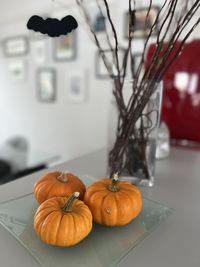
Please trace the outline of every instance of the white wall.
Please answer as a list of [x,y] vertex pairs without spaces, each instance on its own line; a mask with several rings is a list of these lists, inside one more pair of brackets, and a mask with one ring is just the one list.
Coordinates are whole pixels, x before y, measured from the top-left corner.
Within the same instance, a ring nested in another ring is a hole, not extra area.
[[[96,49],[88,36],[86,28],[83,24],[81,17],[76,9],[70,7],[70,3],[76,1],[61,1],[68,5],[65,12],[64,8],[57,4],[52,8],[50,0],[20,0],[16,1],[10,0],[4,1],[0,0],[1,17],[0,18],[0,39],[2,40],[7,37],[24,34],[28,34],[26,27],[27,19],[34,14],[41,14],[54,12],[60,16],[63,14],[75,14],[79,22],[80,26],[78,30],[78,57],[74,62],[56,63],[52,60],[52,44],[51,39],[46,40],[46,44],[48,51],[48,60],[46,66],[55,67],[57,72],[57,101],[51,104],[39,103],[36,96],[36,70],[38,66],[34,63],[33,56],[33,50],[34,42],[30,42],[30,54],[22,59],[26,62],[27,70],[27,78],[25,82],[17,83],[9,80],[7,66],[9,62],[15,60],[6,58],[2,55],[2,49],[0,49],[0,123],[1,127],[0,134],[0,144],[11,136],[18,134],[26,136],[31,143],[31,149],[36,150],[49,152],[51,154],[61,154],[66,160],[88,152],[105,146],[106,142],[106,131],[109,101],[111,90],[110,82],[95,79],[95,55]],[[64,91],[67,85],[65,76],[73,69],[77,69],[87,71],[88,75],[88,101],[79,105],[70,103],[66,100]],[[111,0],[112,12],[116,24],[118,28],[122,45],[126,43],[123,37],[123,22],[120,18],[127,8],[127,2],[124,0]],[[142,43],[138,42],[135,48],[135,52],[140,51],[142,47]],[[148,0],[138,1],[139,5],[144,5]],[[162,0],[153,1],[154,4],[162,3]]]

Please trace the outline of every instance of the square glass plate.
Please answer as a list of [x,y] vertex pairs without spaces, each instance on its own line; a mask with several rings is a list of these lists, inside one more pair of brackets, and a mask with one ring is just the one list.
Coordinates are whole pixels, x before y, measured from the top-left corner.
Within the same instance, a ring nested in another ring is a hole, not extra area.
[[[38,238],[34,231],[33,224],[33,217],[38,205],[35,200],[33,194],[29,194],[0,204],[0,224],[10,232],[28,251],[37,261],[42,267],[61,267],[65,266],[70,267],[113,267],[129,253],[135,246],[155,229],[155,227],[164,221],[172,211],[172,209],[150,200],[143,198],[143,209],[139,216],[128,225],[121,227],[110,228],[94,224],[93,229],[89,236],[77,245],[69,248],[63,248],[46,245]],[[85,184],[90,184],[94,179],[90,177],[84,177]]]

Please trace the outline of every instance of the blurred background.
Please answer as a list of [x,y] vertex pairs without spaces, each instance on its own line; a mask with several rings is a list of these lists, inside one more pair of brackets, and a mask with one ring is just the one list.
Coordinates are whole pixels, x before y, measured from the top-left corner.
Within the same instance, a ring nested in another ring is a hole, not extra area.
[[[105,69],[98,55],[96,47],[93,43],[87,27],[74,0],[60,0],[56,1],[44,0],[20,0],[16,1],[10,0],[0,0],[1,13],[0,22],[0,122],[1,126],[0,135],[0,157],[5,171],[9,169],[5,162],[12,162],[11,167],[13,172],[22,171],[27,168],[39,168],[48,163],[56,163],[62,161],[69,160],[106,146],[107,138],[107,129],[109,114],[109,107],[112,90],[112,86]],[[76,18],[80,27],[72,34],[67,37],[52,38],[26,30],[26,24],[29,18],[35,14],[44,17],[52,17],[61,18],[70,14]],[[118,31],[121,46],[127,45],[126,33],[128,1],[109,0],[114,22]],[[91,21],[99,37],[104,39],[104,19],[99,12],[95,0],[88,0],[88,6],[91,16]],[[135,55],[140,55],[143,48],[144,41],[140,35],[135,43],[134,50]],[[187,83],[187,77],[179,74],[179,81],[177,87],[181,88],[181,94],[186,90],[183,84]],[[149,5],[149,1],[142,0],[137,2],[138,8],[144,8]],[[200,28],[191,36],[190,41],[199,39],[200,34]],[[152,2],[155,7],[163,4],[163,0],[157,0]],[[199,94],[194,100],[199,104],[200,100]],[[197,72],[196,81],[196,85],[199,77]]]

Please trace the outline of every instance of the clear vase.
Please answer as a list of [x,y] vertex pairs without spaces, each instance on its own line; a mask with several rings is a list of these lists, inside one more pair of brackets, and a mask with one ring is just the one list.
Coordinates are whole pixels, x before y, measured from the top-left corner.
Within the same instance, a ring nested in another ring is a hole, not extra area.
[[[115,98],[112,99],[109,115],[108,138],[108,142],[107,146],[108,150],[108,172],[110,176],[115,172],[119,172],[120,178],[124,180],[127,180],[134,184],[151,187],[154,185],[155,177],[156,149],[156,143],[160,118],[162,95],[162,82],[154,84],[153,92],[146,102],[139,115],[137,120],[132,122],[128,121],[129,117],[126,118],[126,113],[122,119],[119,115],[119,105],[115,104],[117,103]],[[123,88],[123,97],[125,105],[128,107],[133,91],[134,85],[133,86],[134,80],[126,79]],[[126,136],[123,132],[123,127],[128,127],[129,130]],[[138,97],[138,101],[141,99],[142,95]],[[143,89],[140,94],[146,91]],[[148,87],[148,82],[144,86]]]

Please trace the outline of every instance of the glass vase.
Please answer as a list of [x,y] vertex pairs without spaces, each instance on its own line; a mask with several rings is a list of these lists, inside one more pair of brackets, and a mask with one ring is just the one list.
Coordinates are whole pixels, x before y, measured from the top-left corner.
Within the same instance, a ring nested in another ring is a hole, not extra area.
[[[109,115],[108,140],[107,149],[108,147],[108,172],[110,176],[119,171],[120,179],[127,180],[134,184],[138,185],[151,187],[154,185],[155,177],[156,149],[156,143],[160,118],[162,95],[162,82],[154,83],[150,81],[146,81],[141,91],[141,84],[136,83],[134,80],[126,79],[123,86],[123,101],[128,111],[124,112],[123,116],[117,101],[116,97],[113,97],[111,104]],[[134,97],[138,97],[135,102],[136,111],[132,112],[133,121],[131,121],[131,116],[128,108]],[[152,89],[152,93],[146,100],[144,96],[148,96],[147,92]],[[133,92],[137,92],[137,88],[140,88],[140,94],[133,94]],[[137,114],[137,119],[133,116]],[[113,85],[116,86],[116,81]]]

